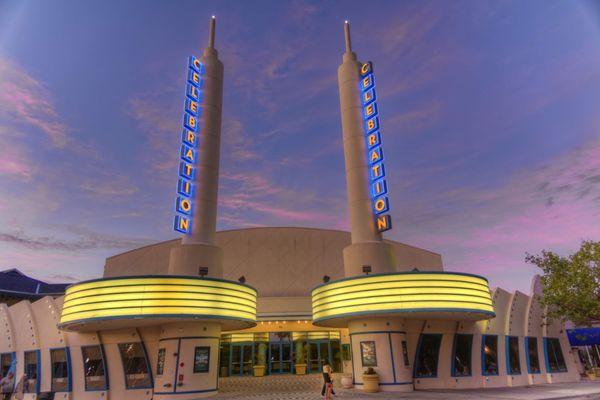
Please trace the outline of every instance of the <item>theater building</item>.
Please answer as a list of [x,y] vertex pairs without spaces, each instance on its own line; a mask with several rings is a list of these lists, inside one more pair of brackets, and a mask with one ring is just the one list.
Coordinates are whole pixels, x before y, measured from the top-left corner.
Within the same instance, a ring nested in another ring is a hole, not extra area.
[[392,228],[391,205],[388,198],[373,64],[359,62],[351,47],[349,25],[345,24],[346,49],[338,73],[350,231],[286,227],[253,228],[216,232],[223,76],[223,67],[215,47],[215,21],[213,17],[207,46],[199,58],[191,57],[188,65],[174,228],[181,237],[119,254],[105,260],[104,277],[71,285],[63,296],[0,305],[0,362],[4,392],[23,391],[25,399],[39,399],[53,394],[55,399],[190,399],[216,395],[224,378],[235,385],[235,379],[248,375],[319,374],[325,361],[330,363],[335,371],[352,377],[354,387],[360,391],[373,376],[363,375],[370,368],[376,373],[379,390],[402,391],[441,388],[479,388],[575,381],[579,378],[564,327],[557,323],[545,324],[538,298],[541,292],[538,278],[533,281],[531,294],[491,289],[483,276],[444,270],[441,254],[384,239],[383,232]]

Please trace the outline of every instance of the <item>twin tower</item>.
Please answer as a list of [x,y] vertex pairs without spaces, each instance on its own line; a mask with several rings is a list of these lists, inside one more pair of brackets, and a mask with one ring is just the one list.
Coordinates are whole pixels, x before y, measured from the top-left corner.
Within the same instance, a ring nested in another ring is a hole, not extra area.
[[[215,244],[222,108],[223,80],[223,66],[214,47],[215,21],[213,16],[210,26],[209,44],[200,58],[190,57],[181,145],[176,210],[174,229],[183,234],[181,247],[175,248],[171,255],[169,270],[171,274],[186,275],[195,275],[199,273],[219,278],[222,274],[222,252]],[[346,51],[338,71],[338,76],[347,187],[352,243],[343,251],[346,277],[367,273],[382,273],[395,271],[392,246],[382,241],[382,232],[391,228],[392,221],[389,215],[388,185],[386,181],[374,75],[372,63],[360,63],[351,47],[349,24],[346,20],[345,27]]]
[[[169,273],[174,275],[195,276],[200,275],[218,279],[222,278],[222,251],[215,243],[222,107],[223,83],[223,66],[214,47],[215,31],[215,20],[213,16],[210,26],[209,43],[200,58],[190,57],[180,155],[179,175],[174,229],[183,234],[181,246],[175,247],[170,252]],[[389,215],[388,185],[386,180],[377,103],[377,95],[372,63],[360,63],[351,48],[350,27],[346,20],[344,27],[345,33],[345,52],[338,70],[338,78],[348,200],[351,230],[351,244],[343,250],[345,277],[352,277],[395,272],[395,259],[392,245],[383,241],[382,232],[391,228],[392,221]],[[332,318],[323,318],[321,326],[346,327],[357,323],[354,318]],[[360,360],[360,349],[356,347],[354,360]],[[221,329],[215,321],[213,328],[215,335]],[[190,330],[187,334],[193,335],[194,326],[190,324]],[[318,292],[315,311],[318,314]],[[360,318],[357,326],[365,325]],[[355,382],[360,387],[360,377]]]
[[[169,247],[167,274],[110,276],[73,285],[67,289],[58,326],[61,331],[82,333],[68,337],[81,346],[107,344],[107,353],[114,361],[118,343],[123,360],[144,358],[147,350],[157,366],[153,380],[147,364],[129,368],[127,387],[148,388],[144,398],[188,400],[218,392],[221,332],[241,330],[257,326],[257,302],[260,294],[240,278],[239,282],[223,279],[223,250],[215,243],[223,90],[223,65],[214,46],[216,19],[212,17],[208,44],[200,57],[189,58],[181,138],[174,229],[182,234],[181,242]],[[378,109],[376,85],[372,63],[360,63],[351,46],[349,25],[344,24],[346,48],[338,74],[346,178],[352,242],[343,249],[344,278],[325,282],[311,291],[312,326],[348,330],[354,386],[366,389],[374,375],[363,373],[367,367],[376,370],[380,386],[386,390],[408,391],[414,388],[408,350],[415,348],[425,320],[480,321],[495,316],[487,281],[482,277],[440,271],[420,272],[399,268],[392,245],[382,240],[382,233],[392,227]],[[152,327],[152,337],[143,338],[148,327]],[[64,346],[62,338],[50,348]],[[296,358],[297,369],[307,364]],[[156,259],[160,253],[148,250]],[[137,382],[143,374],[145,381]]]

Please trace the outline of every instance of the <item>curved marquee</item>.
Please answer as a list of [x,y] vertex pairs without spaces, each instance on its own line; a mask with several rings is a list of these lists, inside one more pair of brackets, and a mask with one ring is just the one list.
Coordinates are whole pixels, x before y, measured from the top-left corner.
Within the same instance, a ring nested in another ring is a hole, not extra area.
[[220,322],[224,329],[239,329],[256,326],[256,305],[257,293],[254,288],[234,282],[219,279],[172,276],[134,276],[129,277],[110,278],[88,281],[70,286],[66,291],[59,327],[66,330],[87,330],[112,329],[124,326],[135,326],[157,324],[176,320]]
[[407,318],[449,318],[461,320],[481,320],[491,318],[495,316],[488,283],[486,279],[476,275],[440,272],[410,272],[361,276],[343,279],[320,285],[312,291],[313,324],[334,327],[344,326],[348,320],[368,316],[384,316],[392,314]]

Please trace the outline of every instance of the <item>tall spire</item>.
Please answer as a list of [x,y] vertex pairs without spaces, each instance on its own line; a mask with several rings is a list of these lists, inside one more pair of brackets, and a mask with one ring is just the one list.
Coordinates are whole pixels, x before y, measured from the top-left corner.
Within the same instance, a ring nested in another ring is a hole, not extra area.
[[350,25],[348,20],[346,20],[344,25],[345,37],[346,52],[349,53],[353,52],[352,51],[351,46],[350,29]]
[[216,17],[213,15],[211,18],[210,22],[209,35],[208,48],[214,48],[215,33]]

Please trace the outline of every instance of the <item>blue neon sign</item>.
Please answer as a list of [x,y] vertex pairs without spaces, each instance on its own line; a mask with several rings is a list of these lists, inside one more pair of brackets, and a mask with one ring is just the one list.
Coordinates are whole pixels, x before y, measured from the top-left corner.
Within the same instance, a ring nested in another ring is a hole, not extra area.
[[194,179],[196,174],[196,170],[198,154],[197,149],[198,145],[199,121],[201,114],[200,102],[202,98],[203,77],[205,73],[204,67],[198,58],[190,55],[188,64],[186,88],[186,94],[184,108],[183,128],[181,134],[180,157],[177,190],[177,196],[175,205],[174,230],[184,234],[191,234],[192,230],[192,218],[194,210],[193,198],[194,192]]
[[369,169],[370,189],[376,228],[379,232],[387,231],[392,228],[391,216],[388,214],[389,208],[388,190],[385,172],[384,157],[382,146],[378,113],[375,79],[373,73],[372,62],[367,62],[362,65],[360,69],[360,84],[362,111],[364,125],[367,155],[367,164]]

